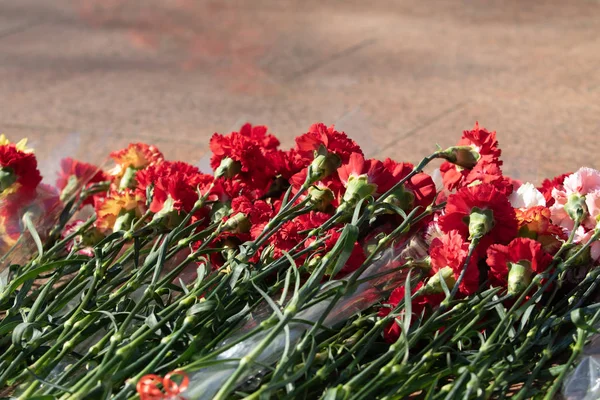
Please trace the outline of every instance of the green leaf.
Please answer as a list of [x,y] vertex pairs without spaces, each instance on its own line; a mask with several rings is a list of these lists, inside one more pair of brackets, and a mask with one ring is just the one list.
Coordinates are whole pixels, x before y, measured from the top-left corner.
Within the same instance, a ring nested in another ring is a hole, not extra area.
[[30,233],[36,245],[38,252],[38,258],[41,258],[43,255],[43,245],[40,237],[37,231],[31,218],[31,212],[27,212],[23,215],[22,219],[25,225],[25,226]]
[[37,328],[39,326],[37,323],[27,322],[22,322],[15,327],[12,334],[12,343],[17,346],[21,346],[25,343],[34,340],[42,334]]
[[75,264],[82,264],[86,261],[90,261],[86,259],[87,260],[66,260],[58,261],[46,264],[36,268],[16,278],[15,280],[11,281],[7,290],[9,294],[13,292],[21,286],[25,282],[29,280],[37,278],[41,274],[48,271],[65,266]]
[[215,308],[216,304],[217,303],[213,300],[206,300],[193,305],[187,312],[188,315],[194,315],[203,312],[209,311]]

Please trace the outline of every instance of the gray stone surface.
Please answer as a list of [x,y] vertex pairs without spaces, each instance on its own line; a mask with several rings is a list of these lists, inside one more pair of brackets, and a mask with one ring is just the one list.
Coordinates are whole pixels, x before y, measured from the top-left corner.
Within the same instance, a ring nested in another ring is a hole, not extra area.
[[[506,172],[520,179],[536,181],[586,164],[600,169],[600,1],[593,0],[469,1],[300,1],[90,0],[18,1],[0,0],[0,131],[13,138],[28,136],[37,146],[41,159],[55,160],[70,153],[90,162],[103,162],[109,151],[136,139],[155,143],[170,157],[196,162],[206,156],[208,139],[213,132],[227,132],[247,121],[269,125],[287,146],[313,122],[336,123],[364,147],[368,155],[415,162],[440,145],[449,146],[478,119],[482,126],[496,130],[504,153]],[[44,161],[45,168],[52,169],[53,161]]]

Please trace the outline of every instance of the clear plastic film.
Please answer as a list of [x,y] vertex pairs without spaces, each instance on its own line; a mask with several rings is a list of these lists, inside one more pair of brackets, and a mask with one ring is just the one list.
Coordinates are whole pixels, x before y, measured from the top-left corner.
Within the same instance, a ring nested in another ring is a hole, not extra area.
[[[363,282],[352,292],[339,299],[329,313],[325,315],[332,302],[331,296],[297,313],[296,319],[315,323],[324,317],[323,326],[330,328],[361,312],[387,297],[392,290],[405,282],[408,271],[403,269],[386,274],[403,263],[403,251],[409,242],[403,242],[384,250],[381,254],[358,278]],[[269,330],[264,330],[238,343],[219,354],[216,359],[224,362],[189,373],[190,383],[185,393],[186,398],[203,400],[212,398],[239,365],[238,359],[248,354],[269,334]],[[258,365],[263,364],[270,365],[280,359],[286,345],[286,334],[282,331],[257,358],[256,362],[238,384],[253,385],[260,384],[260,376],[263,372]],[[272,312],[268,305],[264,305],[251,314],[235,336],[222,343],[219,348],[234,342],[251,331],[270,316]],[[293,322],[288,323],[289,331],[289,345],[294,346],[310,328],[310,324]],[[340,284],[340,281],[332,281],[322,286],[321,293],[325,292],[333,285]]]
[[589,343],[584,347],[584,351],[582,356],[578,362],[575,369],[571,372],[565,380],[563,386],[563,395],[566,400],[595,400],[600,399],[600,335],[595,335]]

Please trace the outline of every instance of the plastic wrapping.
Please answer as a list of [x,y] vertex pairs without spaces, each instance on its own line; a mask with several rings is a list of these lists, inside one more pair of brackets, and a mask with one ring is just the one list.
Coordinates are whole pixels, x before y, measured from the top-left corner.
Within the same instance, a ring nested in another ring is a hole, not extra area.
[[[397,272],[375,277],[377,275],[384,273],[401,264],[403,256],[402,252],[406,247],[406,242],[384,250],[379,258],[361,274],[360,279],[374,277],[359,285],[355,291],[346,295],[338,301],[329,314],[325,316],[323,326],[330,328],[348,319],[352,316],[368,308],[384,298],[396,287],[403,284],[406,278],[406,272]],[[213,366],[201,369],[190,374],[190,384],[185,393],[186,398],[202,400],[212,398],[239,365],[238,359],[248,354],[268,335],[270,331],[261,331],[250,338],[241,342],[219,354],[216,359],[225,361]],[[280,359],[285,347],[286,339],[285,333],[281,332],[256,359],[258,364],[272,364]],[[273,313],[266,304],[257,311],[253,313],[239,331],[237,335],[219,346],[225,346],[253,329]],[[307,321],[316,322],[321,318],[330,305],[332,300],[328,298],[298,313],[297,318]],[[292,322],[288,324],[289,330],[289,343],[292,347],[299,341],[304,333],[311,327],[306,324]],[[262,371],[255,365],[237,384],[259,384]],[[337,281],[333,281],[323,285],[321,290],[324,291]]]
[[584,352],[576,367],[565,380],[563,386],[563,395],[566,400],[595,400],[600,399],[600,335],[595,335],[590,342],[584,348]]

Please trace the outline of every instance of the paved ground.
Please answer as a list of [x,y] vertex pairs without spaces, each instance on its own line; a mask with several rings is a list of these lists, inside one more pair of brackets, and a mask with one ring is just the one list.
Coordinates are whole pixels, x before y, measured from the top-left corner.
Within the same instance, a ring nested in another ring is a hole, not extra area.
[[506,171],[518,178],[538,181],[543,177],[574,169],[583,164],[600,168],[600,15],[600,0],[390,1],[385,2],[300,0],[255,1],[139,0],[0,0],[0,130],[12,137],[29,136],[37,146],[45,168],[52,171],[59,156],[71,153],[90,161],[101,162],[109,150],[137,138],[157,144],[169,157],[204,163],[208,137],[215,131],[227,132],[246,121],[268,124],[287,144],[313,122],[335,123],[360,142],[370,156],[391,156],[399,160],[418,161],[438,144],[450,145],[477,120],[486,127],[497,130],[504,153]]

